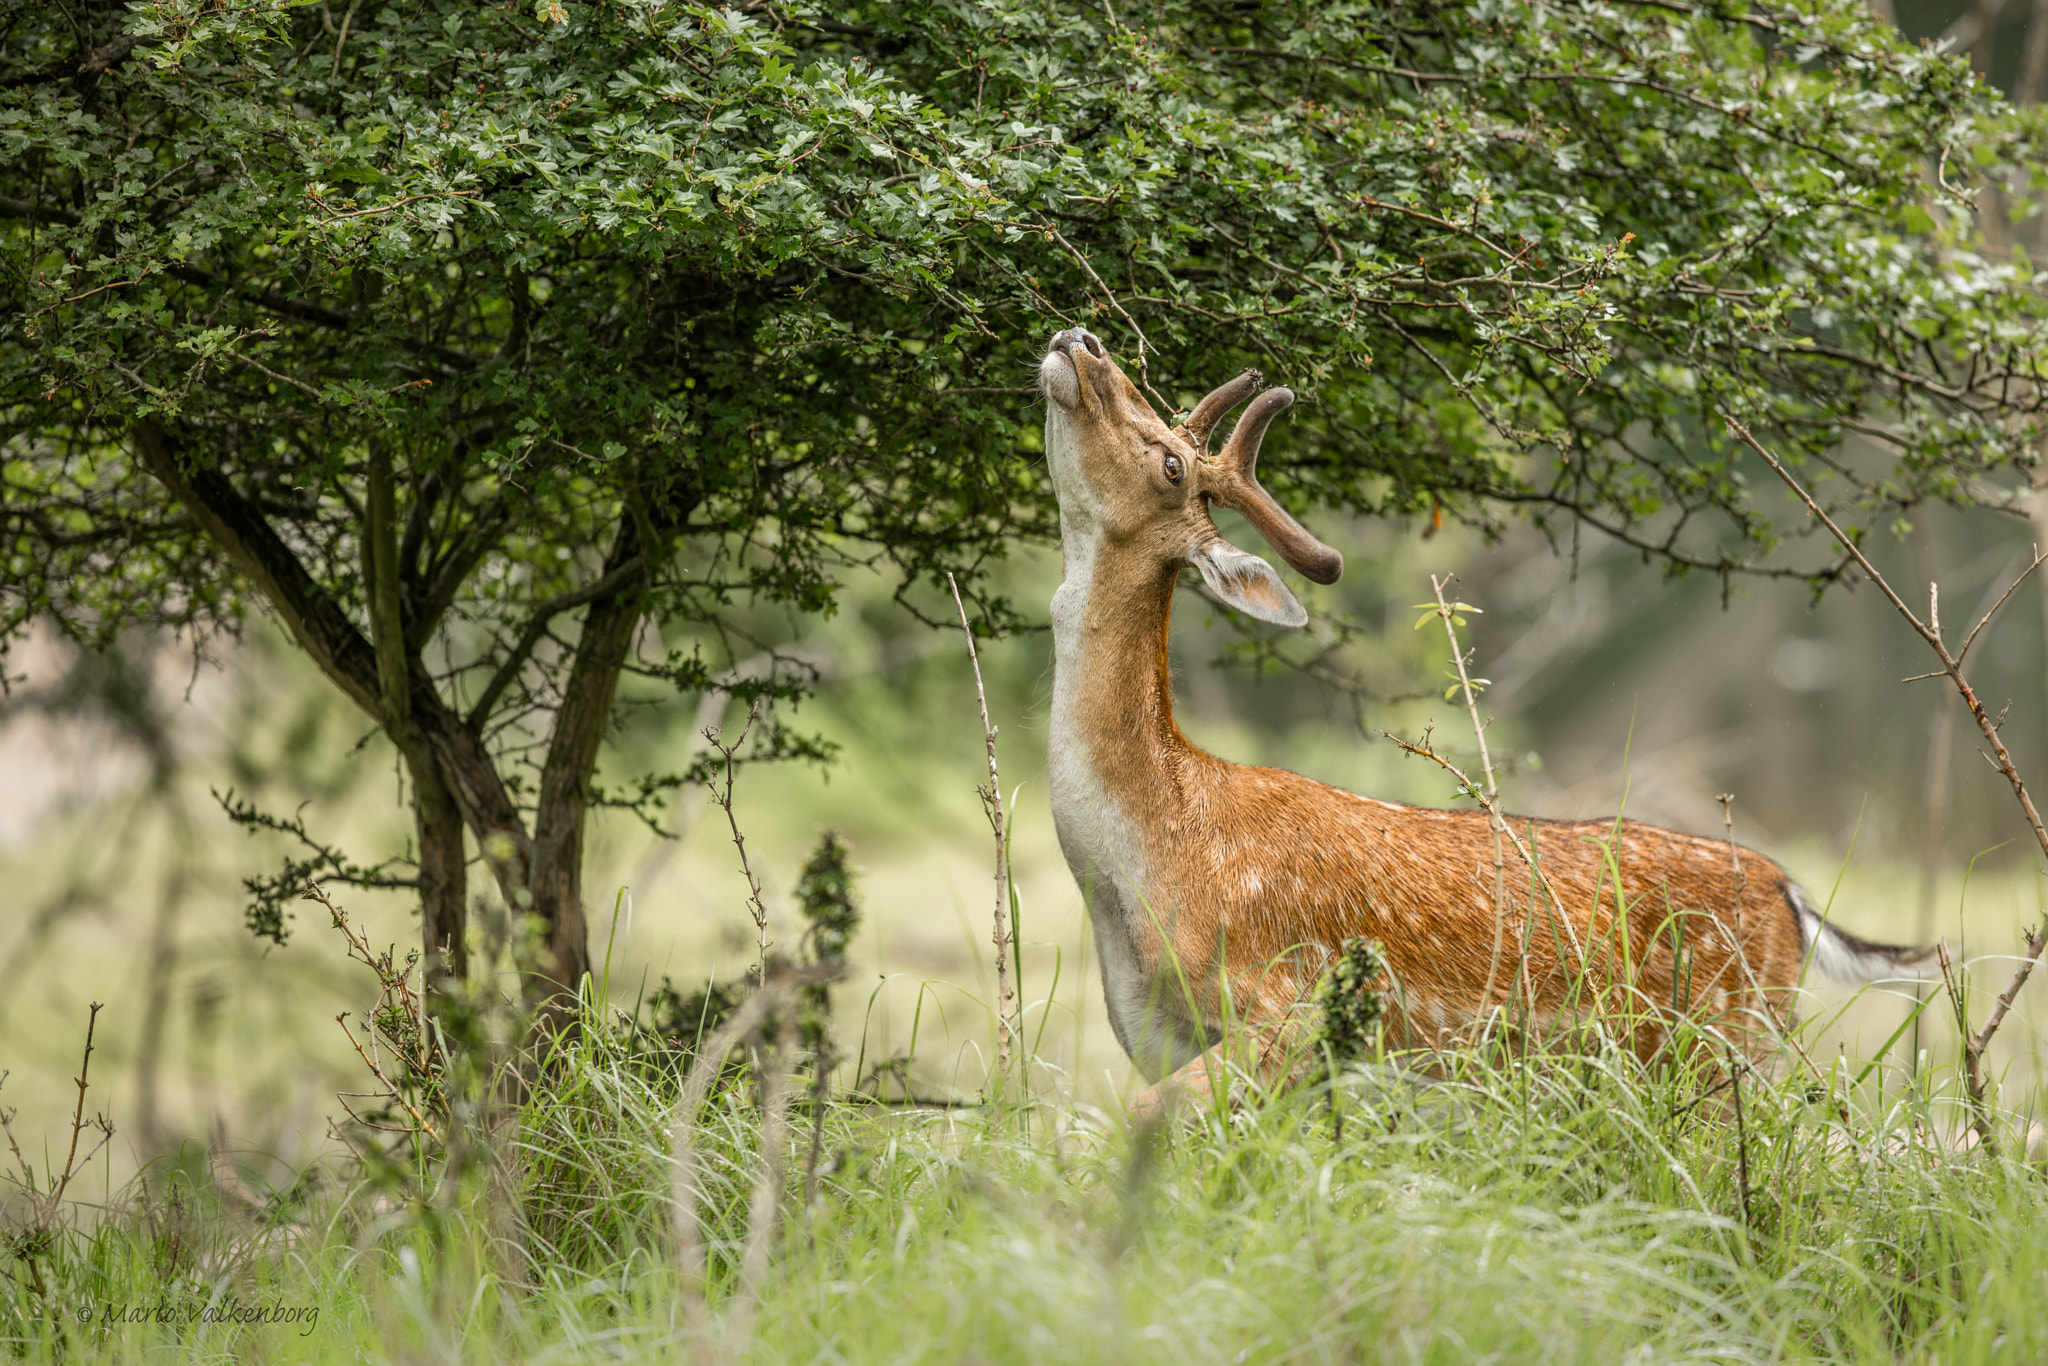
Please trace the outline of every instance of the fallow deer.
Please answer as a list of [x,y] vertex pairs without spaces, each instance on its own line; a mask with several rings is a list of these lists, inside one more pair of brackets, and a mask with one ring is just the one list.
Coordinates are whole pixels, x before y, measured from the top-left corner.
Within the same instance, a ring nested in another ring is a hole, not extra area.
[[[1247,1048],[1268,1061],[1298,1031],[1297,1010],[1347,936],[1380,941],[1391,981],[1390,1047],[1439,1049],[1512,1003],[1525,1027],[1538,1034],[1605,1001],[1637,1005],[1629,1031],[1639,1053],[1658,1046],[1644,1014],[1677,1005],[1757,1058],[1791,1021],[1803,967],[1852,982],[1899,975],[1913,952],[1864,941],[1827,924],[1775,862],[1729,843],[1626,821],[1510,821],[1530,855],[1502,854],[1486,812],[1427,809],[1359,796],[1287,771],[1231,764],[1189,743],[1175,724],[1167,640],[1173,595],[1183,566],[1193,565],[1216,598],[1252,618],[1293,628],[1306,624],[1306,612],[1269,564],[1223,539],[1209,513],[1211,503],[1238,511],[1300,574],[1325,585],[1340,577],[1342,556],[1308,532],[1259,486],[1254,465],[1266,429],[1294,398],[1248,371],[1209,394],[1176,429],[1163,422],[1094,336],[1078,327],[1056,334],[1038,372],[1046,405],[1045,450],[1060,510],[1065,576],[1051,603],[1056,663],[1049,739],[1052,808],[1061,848],[1087,900],[1114,1034],[1154,1086],[1139,1102],[1149,1112],[1182,1091],[1207,1092],[1227,1055]],[[1217,457],[1206,454],[1212,429],[1247,397],[1252,401]]]

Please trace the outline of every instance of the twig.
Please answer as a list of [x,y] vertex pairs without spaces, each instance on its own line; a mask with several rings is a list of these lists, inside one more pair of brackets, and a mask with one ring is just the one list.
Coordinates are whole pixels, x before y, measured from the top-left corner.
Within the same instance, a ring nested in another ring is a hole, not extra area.
[[[1149,375],[1148,352],[1153,350],[1140,324],[1127,312],[1114,291],[1099,276],[1087,256],[1077,249],[1052,224],[1040,223],[1033,226],[1059,244],[1099,288],[1108,304],[1132,330],[1137,342],[1137,364],[1140,371],[1140,381],[1162,408],[1172,411],[1177,406],[1161,395],[1152,385]],[[954,589],[956,600],[958,595],[957,584]]]
[[990,778],[987,786],[977,788],[992,828],[996,849],[996,902],[993,939],[996,955],[998,1038],[997,1070],[999,1082],[1008,1076],[1012,1050],[1012,1029],[1010,1019],[1013,1001],[1009,970],[1010,946],[1010,889],[1006,831],[996,749],[997,729],[991,722],[972,629],[955,578],[949,571],[948,578],[966,639],[980,706]]
[[[1453,580],[1448,574],[1441,582],[1433,573],[1430,580],[1435,598],[1436,612],[1444,626],[1461,690],[1478,746],[1487,796],[1497,804],[1498,791],[1485,738],[1485,730],[1476,707],[1476,689],[1467,667],[1469,653],[1463,650],[1455,629],[1455,614],[1460,611],[1479,613],[1478,609],[1462,602],[1452,604],[1446,600],[1445,589]],[[1480,679],[1477,687],[1485,687],[1490,680]]]
[[764,983],[769,946],[768,917],[759,880],[752,872],[746,851],[744,837],[737,823],[733,802],[733,756],[744,742],[758,718],[759,702],[750,705],[746,722],[739,737],[732,745],[724,744],[721,727],[706,727],[702,733],[707,742],[720,752],[723,760],[723,786],[707,778],[706,785],[712,801],[724,811],[749,889],[749,912],[757,928],[758,954],[753,976],[757,985]]
[[339,69],[343,55],[343,49],[349,35],[352,22],[363,0],[353,0],[342,22],[335,47],[329,80],[333,81],[338,79]]
[[1739,913],[1742,894],[1746,887],[1746,872],[1741,861],[1739,848],[1733,834],[1732,811],[1733,793],[1718,794],[1717,799],[1723,807],[1725,832],[1733,866],[1737,877],[1737,908]]
[[[1991,717],[1961,669],[1964,654],[2012,591],[2010,587],[1973,627],[1960,651],[1950,652],[1938,621],[1938,588],[1931,582],[1929,613],[1925,622],[1912,611],[1864,554],[1772,452],[1762,445],[1745,426],[1723,413],[1731,430],[1770,466],[1853,559],[1897,611],[1932,650],[1991,748],[1987,757],[2006,780],[2044,855],[2048,855],[2048,831],[1999,733],[2000,721]],[[1974,1098],[1983,1095],[1982,1059],[2014,1000],[2048,947],[2048,917],[2027,932],[2025,954],[1982,1029],[1972,1035],[1965,1018],[1958,1017],[1964,1041],[1967,1086]],[[1974,1121],[1984,1145],[1995,1152],[1996,1146],[1980,1099]],[[2045,557],[2037,552],[2012,588],[2042,564]],[[1941,950],[1946,975],[1946,947]]]
[[405,1108],[419,1130],[439,1142],[440,1135],[422,1113],[404,1097],[400,1087],[389,1078],[373,1054],[377,1037],[374,1028],[368,1031],[371,1043],[370,1052],[366,1050],[346,1021],[350,1012],[345,1011],[337,1014],[335,1018],[368,1070],[385,1089],[384,1094]]
[[293,386],[306,393],[317,401],[324,401],[325,397],[322,391],[301,380],[272,370],[253,357],[229,351],[229,357],[252,367],[277,382]]
[[[79,1138],[86,1125],[83,1112],[88,1085],[89,1067],[97,1016],[103,1006],[101,1002],[90,1002],[88,1028],[83,1050],[80,1073],[75,1081],[78,1090],[71,1130],[71,1137],[65,1165],[48,1198],[48,1204],[53,1207],[60,1205],[66,1188],[78,1169],[77,1156]],[[111,1127],[102,1117],[97,1121],[103,1132],[102,1139],[87,1156],[87,1163],[111,1135]]]
[[[62,1211],[63,1197],[70,1181],[99,1154],[111,1139],[115,1130],[103,1114],[94,1116],[90,1124],[99,1130],[100,1138],[81,1160],[78,1153],[79,1138],[88,1125],[84,1111],[96,1018],[103,1005],[95,1001],[89,1005],[90,1013],[80,1072],[76,1080],[78,1095],[72,1122],[72,1134],[65,1164],[47,1192],[37,1192],[33,1172],[27,1163],[11,1125],[15,1111],[0,1109],[0,1132],[4,1134],[19,1173],[18,1179],[31,1214],[25,1225],[14,1230],[6,1240],[12,1254],[25,1265],[28,1276],[26,1287],[39,1304],[55,1312],[49,1301],[50,1284],[45,1278],[39,1262],[51,1250],[54,1240],[53,1227]],[[23,1284],[13,1273],[5,1273],[11,1282]],[[0,1070],[0,1082],[8,1075]]]
[[[2035,552],[2026,568],[2021,571],[1998,599],[1982,615],[1956,653],[1956,661],[1959,665],[1966,657],[1977,636],[1989,624],[1990,620],[2019,587],[2048,559],[2048,552],[2042,552],[2036,545]],[[1931,593],[1935,586],[1930,582]]]
[[1538,864],[1521,840],[1499,816],[1497,803],[1479,789],[1461,769],[1429,747],[1426,734],[1423,744],[1412,743],[1383,729],[1380,734],[1408,753],[1437,763],[1456,779],[1462,792],[1478,801],[1499,823],[1499,827],[1549,899],[1582,970],[1587,966],[1584,951],[1557,894]]
[[325,222],[332,222],[393,212],[413,202],[442,198],[474,197],[482,194],[482,190],[454,190],[436,194],[426,194],[406,196],[388,205],[343,212],[338,212],[328,209],[321,195],[309,193],[308,198],[326,215]]
[[[351,1118],[369,1128],[424,1136],[438,1144],[444,1142],[444,1131],[406,1096],[404,1086],[387,1072],[378,1047],[380,1037],[391,1046],[403,1074],[416,1082],[425,1103],[446,1119],[449,1115],[442,1087],[447,1055],[436,1026],[426,1015],[423,995],[412,977],[418,954],[409,955],[403,968],[397,962],[394,948],[380,954],[371,949],[366,936],[346,919],[344,911],[319,884],[310,878],[305,883],[302,899],[316,902],[328,911],[334,927],[344,935],[349,957],[367,966],[378,979],[380,990],[376,1005],[366,1016],[365,1036],[360,1040],[346,1020],[351,1012],[343,1011],[334,1018],[381,1089],[381,1093],[345,1093],[340,1097]],[[362,1098],[377,1094],[404,1109],[414,1125],[409,1131],[365,1121],[347,1102],[348,1095]]]
[[[1746,890],[1746,871],[1740,857],[1740,849],[1734,838],[1732,815],[1733,793],[1718,794],[1717,799],[1723,807],[1724,828],[1731,858],[1736,877],[1736,888],[1733,907],[1737,933],[1740,938],[1743,901]],[[1673,971],[1675,980],[1679,965],[1674,957]],[[1790,1038],[1789,1031],[1780,1030]]]

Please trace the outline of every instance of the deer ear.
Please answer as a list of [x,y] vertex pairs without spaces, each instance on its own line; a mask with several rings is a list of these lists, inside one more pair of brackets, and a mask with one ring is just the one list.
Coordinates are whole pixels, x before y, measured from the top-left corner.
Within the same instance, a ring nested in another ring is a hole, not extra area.
[[1308,619],[1304,608],[1266,561],[1218,538],[1196,548],[1188,558],[1199,570],[1211,591],[1226,604],[1255,618],[1294,629],[1306,625]]

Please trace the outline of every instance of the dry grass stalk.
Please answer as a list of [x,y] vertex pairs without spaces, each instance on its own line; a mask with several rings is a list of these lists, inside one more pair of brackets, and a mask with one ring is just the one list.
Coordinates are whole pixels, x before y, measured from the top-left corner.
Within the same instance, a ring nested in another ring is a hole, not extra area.
[[682,1087],[671,1126],[672,1229],[686,1319],[691,1330],[701,1332],[708,1327],[707,1265],[698,1215],[699,1202],[696,1141],[699,1111],[722,1070],[725,1057],[738,1042],[754,1032],[772,1009],[787,996],[780,984],[766,984],[740,1005],[730,1018],[702,1043]]
[[[1929,613],[1923,621],[1903,600],[1861,550],[1854,539],[1844,532],[1781,461],[1741,423],[1723,414],[1732,432],[1772,468],[1928,646],[1942,667],[1906,681],[1946,676],[1961,698],[1990,748],[1987,757],[2011,788],[2014,798],[2044,854],[2048,856],[2048,830],[2000,734],[2004,713],[1994,720],[1964,673],[1964,663],[1972,646],[2005,602],[2048,558],[2039,548],[2001,596],[1980,616],[1958,648],[1949,647],[1939,617],[1938,585],[1929,583]],[[2048,945],[2048,917],[2027,931],[2025,952],[1981,1030],[1970,1031],[1964,1002],[1943,948],[1944,982],[1956,1011],[1964,1045],[1965,1083],[1973,1108],[1972,1125],[1982,1146],[1995,1157],[1999,1147],[1989,1119],[1982,1062],[1990,1043]]]
[[751,1324],[752,1300],[758,1295],[777,1223],[784,1180],[791,1034],[795,1027],[794,1010],[804,986],[837,979],[841,966],[834,964],[779,973],[748,998],[701,1046],[684,1081],[671,1124],[672,1232],[686,1320],[693,1331],[701,1333],[709,1326],[707,1262],[699,1219],[697,1130],[699,1115],[733,1048],[753,1038],[771,1018],[778,1023],[777,1040],[762,1078],[763,1121],[762,1168],[750,1207],[749,1232],[742,1263],[741,1306],[736,1304],[734,1324],[743,1329]]
[[1740,849],[1733,835],[1732,804],[1735,798],[1733,793],[1718,794],[1717,799],[1723,808],[1725,832],[1733,868],[1736,875],[1738,888],[1736,905],[1739,914],[1741,893],[1746,887],[1746,873],[1740,857]]
[[989,777],[988,785],[976,788],[993,832],[996,851],[995,879],[996,893],[993,940],[996,959],[998,1042],[997,1068],[998,1084],[1007,1079],[1013,1048],[1011,1017],[1014,1003],[1010,972],[1012,946],[1010,892],[1007,839],[996,748],[997,729],[991,722],[974,637],[955,578],[949,571],[948,578],[966,640],[975,679],[984,731]]
[[766,1282],[769,1259],[778,1227],[786,1172],[785,1158],[789,1139],[789,1109],[794,1090],[791,1073],[796,1045],[796,1023],[793,1009],[779,1012],[773,1045],[756,1051],[762,1117],[760,1133],[760,1160],[749,1206],[749,1222],[739,1270],[739,1293],[730,1313],[730,1332],[736,1340],[745,1341],[752,1332],[753,1320]]

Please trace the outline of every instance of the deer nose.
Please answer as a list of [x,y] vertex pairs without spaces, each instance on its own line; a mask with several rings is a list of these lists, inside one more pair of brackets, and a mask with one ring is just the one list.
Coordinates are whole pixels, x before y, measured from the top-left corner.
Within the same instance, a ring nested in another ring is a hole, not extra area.
[[1055,335],[1052,342],[1053,349],[1071,356],[1074,349],[1078,347],[1084,349],[1094,358],[1101,359],[1105,353],[1099,339],[1085,329],[1077,327],[1065,330]]

